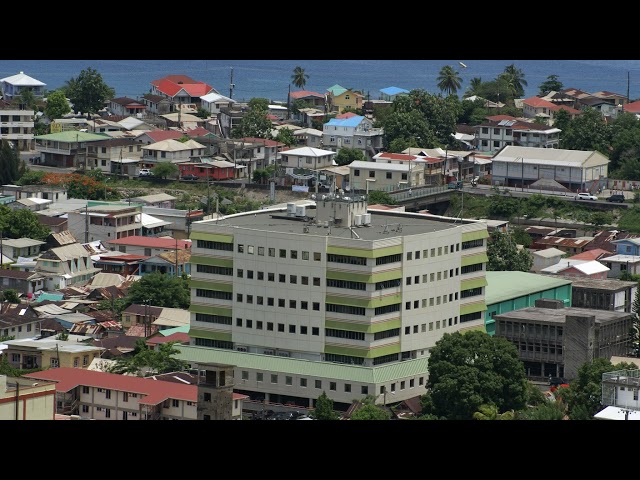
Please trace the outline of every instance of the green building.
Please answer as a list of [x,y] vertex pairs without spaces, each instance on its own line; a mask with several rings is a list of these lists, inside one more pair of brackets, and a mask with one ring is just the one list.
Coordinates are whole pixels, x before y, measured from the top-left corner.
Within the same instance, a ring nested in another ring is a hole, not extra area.
[[535,307],[535,301],[542,298],[560,300],[569,308],[572,304],[572,281],[554,276],[517,271],[486,271],[486,277],[487,283],[485,297],[487,308],[485,315],[485,328],[487,333],[493,336],[495,332],[495,323],[493,316],[528,307]]

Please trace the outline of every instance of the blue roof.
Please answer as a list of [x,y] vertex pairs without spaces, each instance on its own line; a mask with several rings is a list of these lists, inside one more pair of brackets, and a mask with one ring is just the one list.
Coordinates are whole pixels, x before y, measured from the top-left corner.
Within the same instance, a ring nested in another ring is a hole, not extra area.
[[182,326],[176,327],[160,330],[159,332],[157,332],[163,336],[169,336],[175,333],[189,333],[190,327],[190,325],[186,325]]
[[54,301],[59,301],[64,299],[64,294],[50,293],[41,293],[38,297],[35,303],[47,300]]
[[395,95],[401,93],[406,93],[406,94],[410,93],[409,91],[398,87],[387,87],[379,90],[381,92],[387,95]]
[[365,117],[361,116],[353,116],[353,117],[341,119],[334,118],[330,120],[326,124],[333,126],[356,127],[360,124]]

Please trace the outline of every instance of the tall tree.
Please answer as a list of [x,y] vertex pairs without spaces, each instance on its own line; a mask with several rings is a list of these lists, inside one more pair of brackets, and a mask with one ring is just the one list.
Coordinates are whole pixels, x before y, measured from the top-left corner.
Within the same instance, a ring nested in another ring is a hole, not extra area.
[[317,420],[339,420],[339,415],[335,412],[333,407],[334,403],[326,394],[323,390],[323,393],[317,398],[313,417]]
[[188,362],[175,358],[180,351],[174,346],[177,342],[160,343],[156,348],[152,349],[142,340],[136,341],[136,353],[130,357],[119,357],[114,364],[109,373],[130,374],[141,376],[183,371],[188,367]]
[[155,271],[149,274],[145,274],[140,280],[133,282],[128,291],[126,296],[127,306],[134,304],[143,304],[148,300],[150,305],[162,307],[177,308],[188,308],[190,304],[190,290],[187,276],[179,277],[172,276]]
[[17,149],[12,146],[8,140],[2,139],[0,150],[0,182],[5,185],[8,184],[12,184],[20,178],[20,158]]
[[533,264],[533,258],[529,251],[524,248],[519,250],[510,232],[504,233],[498,230],[494,230],[491,234],[487,247],[487,253],[489,260],[487,267],[487,271],[516,271],[529,272]]
[[611,130],[603,116],[599,111],[591,107],[587,107],[576,117],[569,122],[567,128],[562,133],[560,140],[560,148],[574,150],[578,150],[589,151],[594,150],[608,156],[611,143]]
[[306,83],[310,76],[304,72],[306,71],[300,66],[296,66],[293,71],[293,75],[291,76],[292,82],[296,87],[302,89],[305,87]]
[[519,68],[514,65],[516,64],[512,64],[505,67],[504,73],[501,73],[499,77],[506,81],[510,88],[513,94],[514,98],[524,97],[524,87],[528,85],[528,83],[525,79],[525,75],[523,71]]
[[355,148],[343,147],[337,153],[334,158],[335,162],[340,166],[348,165],[354,161],[362,161],[366,160],[364,153],[360,150]]
[[97,112],[103,108],[106,100],[112,99],[115,95],[115,91],[104,82],[100,73],[89,66],[87,69],[81,71],[78,77],[69,80],[62,89],[70,100],[73,106],[75,112],[81,112],[84,114],[92,114]]
[[0,227],[2,227],[4,237],[13,238],[28,238],[36,240],[44,241],[51,232],[49,228],[39,222],[39,215],[27,209],[11,209],[4,205],[0,205]]
[[539,96],[543,96],[547,94],[552,91],[559,91],[563,89],[563,83],[558,80],[558,75],[553,74],[548,76],[546,81],[539,85]]
[[45,107],[44,112],[47,117],[52,120],[61,118],[68,113],[71,112],[71,108],[67,99],[63,91],[61,90],[56,90],[48,95],[47,100]]
[[364,404],[353,413],[350,418],[352,420],[390,420],[392,414],[387,410],[376,405],[372,404]]
[[453,67],[449,65],[445,65],[440,71],[437,80],[437,85],[441,92],[445,93],[445,91],[447,95],[455,95],[461,87],[461,79],[458,71],[456,71]]
[[169,178],[177,178],[179,171],[179,167],[175,164],[171,162],[159,162],[153,169],[154,176],[164,179]]
[[479,94],[480,88],[482,84],[482,81],[480,77],[475,77],[470,80],[470,81],[469,85],[466,90],[464,96],[465,97],[470,97]]
[[518,350],[512,343],[502,337],[492,337],[478,329],[463,333],[445,333],[431,350],[429,361],[429,375],[426,387],[427,391],[422,402],[424,413],[453,420],[470,420],[482,405],[493,404],[501,412],[521,410],[526,404],[528,393],[524,366],[519,358]]

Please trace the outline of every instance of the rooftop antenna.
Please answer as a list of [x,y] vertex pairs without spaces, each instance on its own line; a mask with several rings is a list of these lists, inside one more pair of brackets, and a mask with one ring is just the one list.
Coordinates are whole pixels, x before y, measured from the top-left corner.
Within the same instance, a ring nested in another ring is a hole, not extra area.
[[235,85],[233,82],[233,67],[231,67],[230,74],[229,94],[229,98],[233,99],[233,91],[235,87]]

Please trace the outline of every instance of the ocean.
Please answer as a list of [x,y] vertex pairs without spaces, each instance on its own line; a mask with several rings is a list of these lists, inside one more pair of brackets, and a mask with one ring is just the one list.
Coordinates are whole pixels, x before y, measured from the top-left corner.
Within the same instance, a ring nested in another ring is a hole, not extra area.
[[[290,83],[294,68],[300,65],[309,77],[304,89],[321,93],[337,84],[344,87],[363,91],[370,99],[379,99],[381,89],[392,86],[409,90],[419,88],[433,94],[441,93],[436,85],[440,68],[449,64],[459,72],[462,80],[461,97],[472,78],[478,77],[483,81],[493,80],[509,65],[513,64],[525,73],[525,97],[535,96],[549,75],[556,75],[565,88],[575,88],[588,92],[607,91],[626,96],[627,92],[631,101],[640,98],[640,60],[469,60],[461,58],[453,60],[192,60],[0,60],[0,79],[22,72],[46,84],[46,90],[51,91],[64,85],[69,79],[77,77],[83,69],[90,67],[98,71],[107,85],[114,88],[117,97],[139,98],[150,90],[150,82],[172,74],[184,74],[196,80],[206,82],[223,95],[230,96],[238,101],[246,101],[256,97],[266,98],[273,102],[286,102],[289,89],[298,90]],[[230,83],[236,84],[230,93]]]

